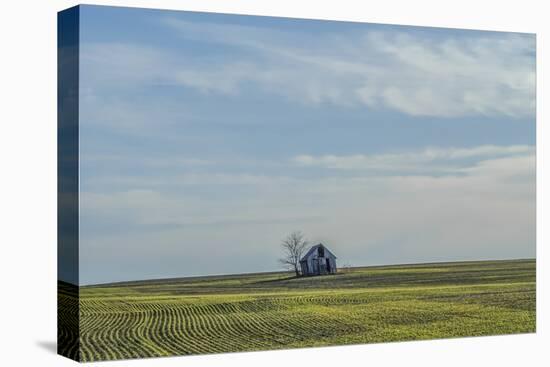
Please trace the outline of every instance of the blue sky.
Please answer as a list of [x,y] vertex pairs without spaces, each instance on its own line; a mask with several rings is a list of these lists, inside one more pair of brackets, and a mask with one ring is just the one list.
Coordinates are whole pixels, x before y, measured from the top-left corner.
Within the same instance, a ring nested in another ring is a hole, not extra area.
[[278,270],[279,241],[292,230],[302,230],[313,242],[322,241],[337,255],[341,264],[361,265],[453,260],[534,257],[535,251],[535,35],[447,29],[107,7],[83,6],[81,10],[80,57],[80,283],[87,284],[123,280]]

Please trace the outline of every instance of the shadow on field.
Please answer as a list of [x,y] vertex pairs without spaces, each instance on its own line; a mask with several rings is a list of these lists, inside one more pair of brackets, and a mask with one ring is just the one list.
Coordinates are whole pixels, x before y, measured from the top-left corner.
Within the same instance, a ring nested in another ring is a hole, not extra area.
[[290,277],[279,278],[266,280],[258,281],[251,283],[252,284],[261,284],[274,283],[288,281],[290,280],[300,278],[297,276],[288,276]]
[[42,340],[43,341],[36,341],[36,345],[51,353],[57,354],[57,342],[54,340],[50,341],[46,341]]

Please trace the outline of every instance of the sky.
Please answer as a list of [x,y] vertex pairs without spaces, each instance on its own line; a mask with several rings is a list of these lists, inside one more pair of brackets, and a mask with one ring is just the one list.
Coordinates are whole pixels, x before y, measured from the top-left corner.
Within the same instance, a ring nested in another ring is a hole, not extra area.
[[280,270],[281,240],[292,231],[301,230],[313,244],[323,242],[338,258],[338,264],[355,266],[440,261],[527,258],[535,257],[535,35],[527,34],[234,15],[91,6],[80,7],[80,284],[146,279]]

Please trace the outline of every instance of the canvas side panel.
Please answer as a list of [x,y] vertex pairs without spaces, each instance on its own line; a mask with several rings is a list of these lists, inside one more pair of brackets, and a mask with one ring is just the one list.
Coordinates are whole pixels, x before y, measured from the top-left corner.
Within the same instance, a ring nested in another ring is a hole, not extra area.
[[79,7],[74,7],[58,13],[58,150],[58,309],[58,338],[58,353],[74,360],[80,360],[79,324],[79,198],[79,128],[78,124],[79,116]]

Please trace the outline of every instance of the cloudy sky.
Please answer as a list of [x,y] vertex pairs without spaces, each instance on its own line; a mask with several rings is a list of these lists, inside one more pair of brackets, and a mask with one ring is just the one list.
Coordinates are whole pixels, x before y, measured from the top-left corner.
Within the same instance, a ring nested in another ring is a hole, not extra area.
[[364,265],[460,260],[523,258],[535,257],[535,35],[353,23],[83,6],[80,19],[80,284],[126,280],[279,270],[280,240],[293,230],[302,230],[312,242],[324,242],[338,257],[339,264]]

